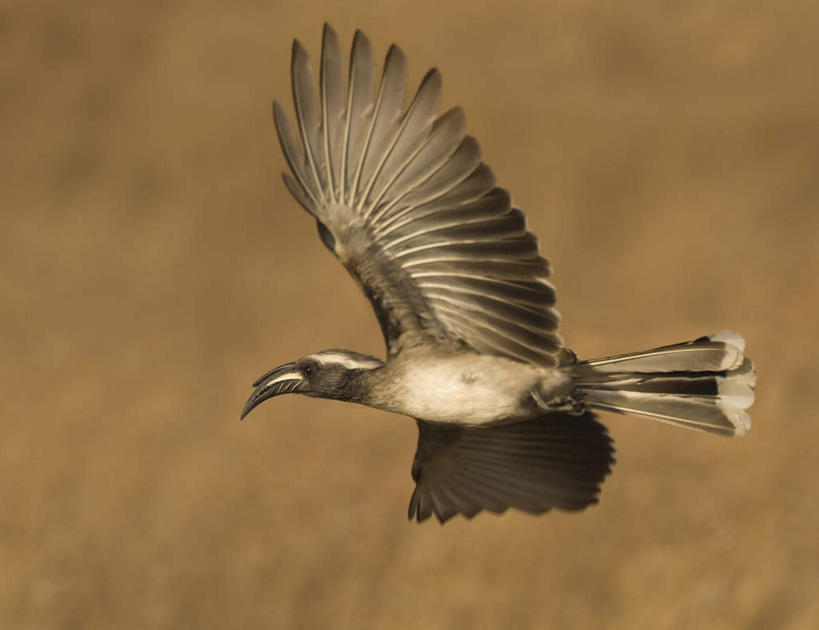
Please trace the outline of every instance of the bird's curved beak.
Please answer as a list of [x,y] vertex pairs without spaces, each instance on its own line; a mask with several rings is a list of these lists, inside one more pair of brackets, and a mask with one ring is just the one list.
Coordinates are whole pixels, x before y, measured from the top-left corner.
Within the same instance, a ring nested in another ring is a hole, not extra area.
[[304,384],[304,380],[300,372],[296,369],[295,364],[291,362],[278,367],[268,372],[254,382],[255,389],[245,404],[240,417],[242,419],[254,408],[262,402],[268,399],[281,394],[299,392]]

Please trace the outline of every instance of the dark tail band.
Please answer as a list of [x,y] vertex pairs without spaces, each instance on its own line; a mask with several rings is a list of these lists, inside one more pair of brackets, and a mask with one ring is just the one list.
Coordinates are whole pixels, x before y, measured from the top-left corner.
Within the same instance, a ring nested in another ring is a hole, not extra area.
[[753,363],[744,357],[745,341],[740,334],[728,330],[692,341],[646,351],[581,362],[572,367],[578,395],[589,408],[642,416],[679,426],[731,436],[744,434],[750,429],[751,421],[745,410],[752,405],[754,399],[755,373]]

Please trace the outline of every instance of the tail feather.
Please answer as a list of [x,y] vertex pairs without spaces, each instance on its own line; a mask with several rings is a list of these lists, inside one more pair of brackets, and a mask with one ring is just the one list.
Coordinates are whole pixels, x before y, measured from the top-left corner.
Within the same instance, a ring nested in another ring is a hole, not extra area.
[[684,427],[727,435],[742,435],[750,429],[751,421],[745,410],[752,405],[754,398],[755,374],[752,362],[743,356],[745,341],[738,333],[726,331],[688,342],[634,353],[578,363],[573,368],[578,397],[590,408],[637,415]]
[[742,365],[745,343],[744,338],[737,333],[730,331],[723,331],[712,335],[699,338],[693,341],[666,346],[646,351],[615,356],[584,362],[600,372],[635,372],[712,371],[734,370]]

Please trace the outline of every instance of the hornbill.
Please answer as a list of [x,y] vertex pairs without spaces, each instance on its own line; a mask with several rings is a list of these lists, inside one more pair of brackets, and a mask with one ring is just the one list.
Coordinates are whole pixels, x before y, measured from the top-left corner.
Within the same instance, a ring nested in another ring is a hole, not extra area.
[[419,436],[411,473],[416,484],[409,506],[409,518],[422,521],[434,514],[442,523],[459,513],[469,518],[483,510],[500,513],[511,507],[537,514],[553,508],[577,511],[597,502],[600,486],[614,461],[612,440],[593,412],[600,410],[638,415],[679,426],[731,436],[747,432],[755,377],[741,334],[726,331],[646,351],[582,361],[561,340],[549,263],[540,255],[536,237],[527,229],[525,217],[483,162],[477,141],[466,133],[464,114],[457,106],[438,116],[442,80],[436,68],[427,72],[409,105],[404,109],[406,66],[404,54],[395,44],[388,51],[380,79],[376,81],[370,42],[362,32],[355,32],[345,86],[338,36],[325,24],[317,95],[305,49],[295,40],[292,49],[292,88],[297,124],[293,127],[279,102],[273,105],[274,122],[291,174],[283,174],[288,190],[316,221],[321,242],[345,265],[372,303],[386,343],[386,360],[345,350],[322,350],[276,368],[258,379],[241,414],[243,418],[262,401],[288,392],[358,403],[416,418]]

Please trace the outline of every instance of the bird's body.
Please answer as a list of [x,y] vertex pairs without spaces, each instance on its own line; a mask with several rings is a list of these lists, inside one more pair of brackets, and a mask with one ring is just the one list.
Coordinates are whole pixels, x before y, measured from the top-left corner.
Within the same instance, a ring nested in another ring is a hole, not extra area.
[[543,401],[559,399],[569,394],[573,386],[568,374],[558,369],[517,362],[506,358],[467,352],[438,353],[424,347],[418,350],[405,352],[375,374],[367,404],[377,408],[433,422],[472,426],[480,426],[533,418],[549,410]]
[[635,414],[679,426],[727,435],[744,434],[751,422],[744,410],[753,403],[754,368],[744,356],[744,338],[728,331],[679,344],[590,361],[578,361],[557,332],[559,321],[549,267],[524,216],[482,161],[477,142],[466,134],[463,112],[457,107],[437,116],[442,79],[436,69],[428,72],[407,109],[403,107],[406,68],[403,53],[392,45],[376,86],[369,40],[359,31],[354,38],[345,90],[340,51],[335,33],[325,25],[317,100],[306,51],[294,41],[291,72],[298,127],[294,130],[280,104],[274,103],[274,120],[292,175],[284,174],[286,187],[315,220],[322,243],[341,261],[371,301],[387,345],[386,361],[346,350],[321,351],[271,370],[254,383],[255,388],[242,413],[242,418],[264,400],[286,392],[353,402],[416,418],[420,435],[411,473],[416,483],[408,515],[422,521],[434,513],[442,522],[459,513],[471,518],[482,509],[500,513],[511,507],[538,514],[553,508],[579,510],[594,502],[613,461],[613,448],[605,427],[595,420],[594,409]]

